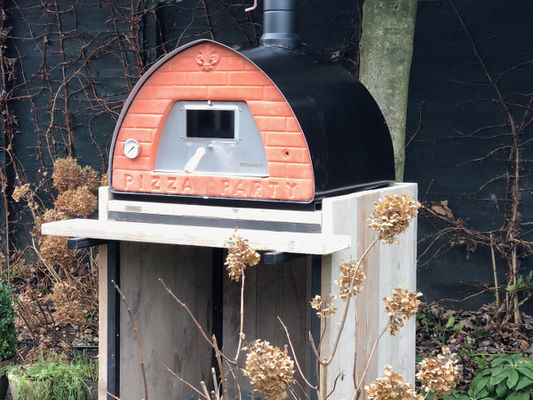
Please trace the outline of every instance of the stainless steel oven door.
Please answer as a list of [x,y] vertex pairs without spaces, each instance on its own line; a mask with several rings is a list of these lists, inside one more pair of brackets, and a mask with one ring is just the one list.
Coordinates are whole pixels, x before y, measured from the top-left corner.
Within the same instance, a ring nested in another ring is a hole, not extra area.
[[189,174],[265,177],[269,175],[265,151],[260,132],[252,114],[245,102],[178,101],[173,107],[165,124],[159,141],[155,165],[155,170],[161,172],[174,172],[178,171]]

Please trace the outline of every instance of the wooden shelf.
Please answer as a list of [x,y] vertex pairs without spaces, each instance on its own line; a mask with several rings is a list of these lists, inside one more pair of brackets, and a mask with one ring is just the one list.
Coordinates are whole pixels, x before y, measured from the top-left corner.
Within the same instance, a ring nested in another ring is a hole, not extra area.
[[[72,237],[85,237],[95,239],[185,245],[205,247],[225,247],[224,244],[235,231],[231,228],[218,228],[195,226],[158,224],[102,220],[78,219],[73,219],[42,224],[42,233],[46,235],[54,235]],[[351,247],[351,237],[347,235],[338,235],[322,233],[278,232],[260,230],[240,229],[238,234],[249,241],[251,246],[259,250],[271,250],[284,252],[323,255],[331,254]]]

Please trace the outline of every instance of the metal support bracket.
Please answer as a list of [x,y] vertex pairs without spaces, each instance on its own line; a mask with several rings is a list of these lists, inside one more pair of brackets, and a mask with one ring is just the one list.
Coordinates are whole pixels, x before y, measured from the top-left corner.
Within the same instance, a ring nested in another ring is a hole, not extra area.
[[73,249],[73,250],[91,247],[104,244],[108,244],[110,241],[102,239],[83,238],[79,237],[74,237],[76,238],[69,238],[67,242],[68,249]]
[[275,265],[279,264],[283,262],[292,260],[306,256],[306,254],[293,253],[289,253],[276,251],[272,251],[268,252],[265,252],[262,258],[264,264],[269,265]]

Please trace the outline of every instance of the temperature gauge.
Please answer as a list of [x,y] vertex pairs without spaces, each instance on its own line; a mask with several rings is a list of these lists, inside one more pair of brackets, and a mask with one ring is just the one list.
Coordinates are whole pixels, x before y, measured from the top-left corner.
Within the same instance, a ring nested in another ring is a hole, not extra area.
[[125,143],[123,148],[125,156],[131,159],[137,158],[140,152],[140,146],[137,140],[133,139],[129,138],[131,139],[127,139]]

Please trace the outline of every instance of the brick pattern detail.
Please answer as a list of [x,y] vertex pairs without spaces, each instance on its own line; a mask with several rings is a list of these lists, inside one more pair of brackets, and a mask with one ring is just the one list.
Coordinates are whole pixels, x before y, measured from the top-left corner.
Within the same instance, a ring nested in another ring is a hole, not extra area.
[[[313,171],[306,141],[296,118],[280,92],[268,77],[252,63],[235,51],[214,43],[203,43],[187,49],[171,58],[152,74],[139,91],[130,106],[119,131],[113,156],[112,187],[117,190],[124,191],[238,198],[255,198],[302,201],[311,200],[314,195]],[[261,178],[206,176],[195,174],[154,172],[155,160],[159,138],[167,118],[175,102],[182,101],[246,101],[260,130],[266,154],[269,177]],[[135,138],[141,145],[140,155],[134,160],[127,159],[123,153],[123,145],[128,138]]]

